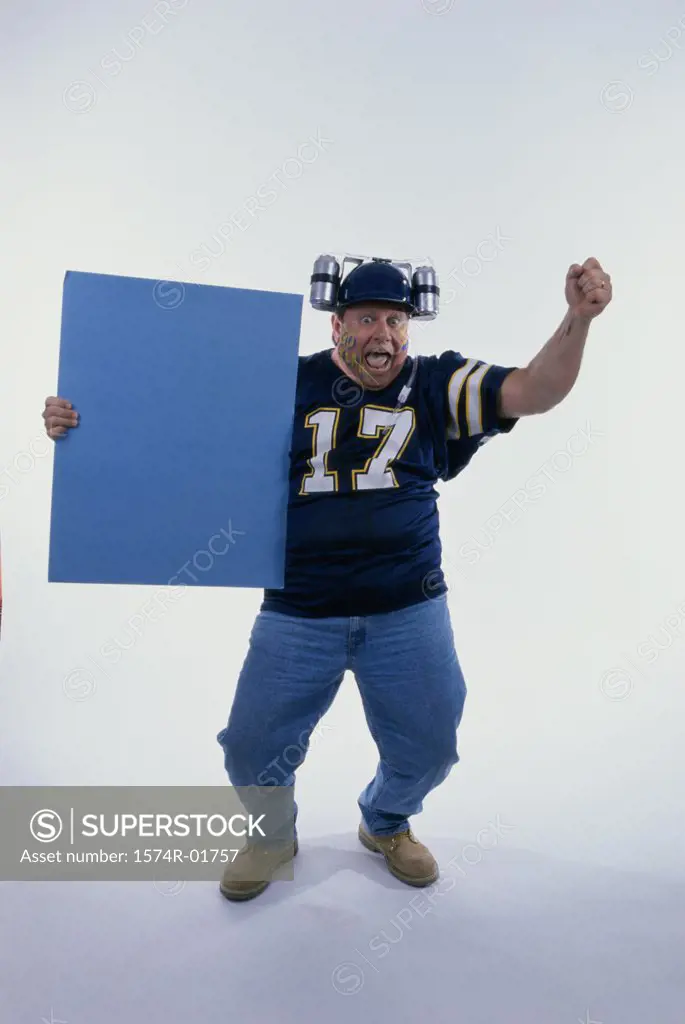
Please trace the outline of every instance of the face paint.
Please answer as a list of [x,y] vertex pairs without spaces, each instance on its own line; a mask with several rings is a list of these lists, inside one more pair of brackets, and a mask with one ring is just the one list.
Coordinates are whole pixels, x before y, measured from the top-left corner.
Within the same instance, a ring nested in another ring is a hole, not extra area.
[[347,332],[345,328],[343,328],[339,344],[339,351],[342,353],[354,347],[356,343],[355,337]]
[[341,358],[350,368],[358,368],[360,364],[359,360],[354,350],[357,343],[357,339],[343,328],[343,331],[338,346],[338,351]]

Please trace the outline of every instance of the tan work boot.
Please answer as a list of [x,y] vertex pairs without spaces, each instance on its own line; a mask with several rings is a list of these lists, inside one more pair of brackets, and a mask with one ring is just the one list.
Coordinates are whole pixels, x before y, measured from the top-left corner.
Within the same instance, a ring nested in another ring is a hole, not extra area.
[[298,841],[296,837],[294,841],[265,844],[248,844],[237,854],[235,858],[225,869],[219,888],[225,898],[234,901],[242,901],[250,899],[262,893],[268,887],[277,869],[295,857],[298,851]]
[[382,853],[390,872],[396,877],[407,884],[419,887],[428,886],[437,880],[439,876],[438,864],[428,849],[417,840],[410,829],[388,836],[370,834],[362,823],[359,827],[358,836],[363,845],[369,850]]

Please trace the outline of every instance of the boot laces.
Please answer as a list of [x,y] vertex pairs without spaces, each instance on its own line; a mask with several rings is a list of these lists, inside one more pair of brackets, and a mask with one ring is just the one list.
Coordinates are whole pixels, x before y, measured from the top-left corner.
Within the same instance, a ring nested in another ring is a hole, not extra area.
[[390,845],[390,852],[394,851],[402,837],[407,837],[412,841],[416,842],[415,838],[412,833],[411,829],[408,829],[393,835]]

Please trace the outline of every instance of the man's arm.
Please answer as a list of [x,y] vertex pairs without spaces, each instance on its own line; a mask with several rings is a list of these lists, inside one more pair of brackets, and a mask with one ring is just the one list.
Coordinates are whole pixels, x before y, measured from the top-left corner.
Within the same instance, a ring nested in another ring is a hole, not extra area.
[[604,272],[596,259],[589,259],[581,266],[575,264],[570,267],[566,279],[567,314],[555,333],[526,367],[513,370],[502,383],[498,402],[500,414],[506,417],[519,417],[546,412],[558,405],[569,393],[577,379],[587,338],[592,320],[604,310],[612,298],[610,277]]

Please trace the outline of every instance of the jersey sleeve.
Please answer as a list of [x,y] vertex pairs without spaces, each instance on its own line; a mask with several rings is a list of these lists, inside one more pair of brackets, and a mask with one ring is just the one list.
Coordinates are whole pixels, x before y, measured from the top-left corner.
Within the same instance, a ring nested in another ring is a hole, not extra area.
[[511,431],[519,419],[503,417],[499,412],[499,397],[502,385],[507,376],[517,368],[493,365],[481,360],[466,357],[457,352],[446,352],[440,358],[443,371],[440,375],[444,381],[445,424],[448,440],[477,439]]
[[518,417],[510,418],[502,416],[499,411],[499,399],[502,383],[517,366],[506,367],[467,357],[458,352],[447,351],[438,358],[438,370],[435,383],[440,429],[444,431],[446,446],[446,463],[442,478],[451,479],[464,469],[480,446],[497,434],[510,432],[518,421]]

